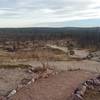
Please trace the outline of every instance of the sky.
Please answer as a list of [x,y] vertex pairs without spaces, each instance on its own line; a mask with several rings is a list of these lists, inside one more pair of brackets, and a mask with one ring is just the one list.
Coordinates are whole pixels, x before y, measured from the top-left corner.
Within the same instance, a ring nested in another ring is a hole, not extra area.
[[0,27],[99,27],[100,25],[100,0],[0,0]]

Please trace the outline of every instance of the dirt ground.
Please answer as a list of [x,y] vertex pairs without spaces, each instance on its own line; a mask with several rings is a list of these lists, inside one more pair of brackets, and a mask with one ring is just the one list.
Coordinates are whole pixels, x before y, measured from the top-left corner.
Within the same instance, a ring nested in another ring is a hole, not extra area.
[[[48,51],[40,52],[40,54],[32,51],[31,53],[27,52],[26,54],[26,51],[22,53],[21,51],[17,56],[15,53],[9,53],[0,51],[0,64],[5,64],[5,58],[9,64],[27,64],[33,66],[31,67],[36,67],[41,66],[41,61],[39,60],[35,61],[34,59],[30,60],[29,59],[40,56],[43,58],[44,56],[46,59],[46,61],[44,62],[48,63],[49,66],[52,66],[56,68],[56,69],[63,70],[63,72],[53,76],[51,76],[45,79],[40,79],[36,81],[36,82],[25,87],[17,91],[17,93],[10,98],[8,99],[11,100],[70,100],[70,97],[73,92],[79,85],[80,84],[86,80],[95,76],[94,72],[95,73],[100,73],[100,62],[93,61],[87,60],[85,60],[77,61],[78,60],[70,61],[67,60],[59,61],[52,60],[54,59],[58,60],[58,58],[59,57],[60,57],[59,59],[66,58],[68,57],[66,55],[62,53],[61,52],[60,56],[58,51],[52,52],[52,50]],[[21,80],[26,79],[31,79],[32,77],[32,75],[28,73],[27,74],[27,69],[21,69],[19,68],[11,69],[12,68],[8,69],[0,68],[0,95],[6,95],[12,90],[17,88],[18,84],[20,84]],[[83,58],[87,56],[87,52],[86,51],[82,51],[80,52],[77,50],[75,57],[81,57]],[[74,71],[66,71],[71,69],[80,69],[82,70]],[[17,61],[24,58],[25,58],[26,55],[27,61]],[[51,59],[49,60],[48,61],[48,56]],[[19,59],[14,59],[16,57]],[[62,50],[65,51],[65,50],[66,49]],[[8,61],[10,60],[11,62]]]
[[8,100],[70,100],[70,97],[73,92],[76,88],[80,84],[86,80],[94,76],[96,74],[88,72],[84,71],[77,70],[79,71],[67,71],[69,72],[65,71],[60,73],[54,76],[50,76],[50,77],[45,79],[41,79],[30,85],[21,89],[13,96]]
[[26,70],[28,69],[14,68],[10,69],[12,68],[0,68],[0,95],[6,96],[4,95],[7,95],[11,90],[12,92],[12,90],[17,88],[18,84],[20,84],[21,80],[27,78],[31,78],[31,74],[27,73]]

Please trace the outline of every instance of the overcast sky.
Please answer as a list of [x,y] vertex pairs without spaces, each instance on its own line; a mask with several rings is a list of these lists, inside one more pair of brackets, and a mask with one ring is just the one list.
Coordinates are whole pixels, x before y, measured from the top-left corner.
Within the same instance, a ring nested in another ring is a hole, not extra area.
[[87,27],[91,27],[96,26],[94,27],[100,26],[100,0],[0,0],[0,27],[59,27],[76,26],[74,27],[80,26]]

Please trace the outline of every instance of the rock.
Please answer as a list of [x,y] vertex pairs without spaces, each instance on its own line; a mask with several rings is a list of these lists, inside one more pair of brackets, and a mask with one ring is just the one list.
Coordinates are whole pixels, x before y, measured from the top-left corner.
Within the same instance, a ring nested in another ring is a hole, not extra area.
[[85,93],[87,88],[87,87],[83,85],[78,88],[77,89],[75,93],[75,94],[79,94],[80,96],[84,96]]
[[31,81],[32,82],[33,82],[34,84],[35,80],[33,77]]
[[93,79],[89,79],[91,80],[87,80],[86,82],[88,86],[91,85],[95,84],[94,83]]
[[80,89],[80,93],[83,97],[85,93],[87,88],[86,86],[82,86],[81,91]]
[[30,81],[26,84],[29,85],[33,82],[31,81]]
[[79,94],[75,94],[72,100],[83,100],[83,99]]
[[99,86],[100,84],[100,80],[96,78],[97,79],[92,79],[85,82],[89,85],[91,85],[96,86],[94,85]]
[[10,97],[14,95],[15,93],[16,95],[16,90],[12,90],[7,97],[9,98]]
[[23,78],[25,79],[21,80],[21,84],[23,85],[27,85],[29,81],[30,83],[31,79]]
[[86,86],[87,88],[88,86],[88,85],[85,81],[82,85]]
[[32,70],[28,69],[27,72],[28,73],[30,74],[33,73]]
[[96,86],[100,86],[100,80],[96,79],[94,79],[94,85]]
[[[81,86],[74,91],[74,95],[73,96],[74,98],[70,100],[83,100],[83,98],[87,89],[88,88],[93,90],[94,89],[99,87],[96,86],[100,86],[100,74],[99,76],[93,79],[88,80],[81,85]],[[99,88],[98,90],[100,92]]]

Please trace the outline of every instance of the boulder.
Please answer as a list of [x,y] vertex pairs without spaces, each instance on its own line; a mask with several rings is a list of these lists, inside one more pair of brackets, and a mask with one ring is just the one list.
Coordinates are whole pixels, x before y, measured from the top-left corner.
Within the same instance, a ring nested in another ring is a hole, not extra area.
[[12,90],[7,97],[9,98],[10,97],[14,95],[15,93],[16,95],[16,90]]

